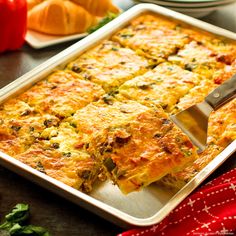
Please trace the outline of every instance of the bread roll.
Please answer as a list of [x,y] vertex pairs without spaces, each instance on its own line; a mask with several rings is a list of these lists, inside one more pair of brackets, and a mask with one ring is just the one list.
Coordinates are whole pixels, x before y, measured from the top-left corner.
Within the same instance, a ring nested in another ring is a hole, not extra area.
[[44,1],[36,6],[28,12],[28,28],[37,31],[48,34],[55,35],[66,35],[78,33],[86,32],[88,28],[92,26],[96,22],[96,18],[87,11],[82,7],[70,1],[64,0],[48,0]]
[[115,6],[114,6],[110,0],[71,0],[85,8],[88,11],[92,14],[98,16],[104,16],[109,12],[118,13],[119,11],[119,9]]
[[44,0],[27,0],[27,4],[28,12],[30,10],[35,6],[42,2]]

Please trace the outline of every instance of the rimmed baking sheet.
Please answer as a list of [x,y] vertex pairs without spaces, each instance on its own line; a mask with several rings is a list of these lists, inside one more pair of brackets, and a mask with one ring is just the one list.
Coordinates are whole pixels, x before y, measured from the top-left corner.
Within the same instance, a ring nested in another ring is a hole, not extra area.
[[[123,195],[111,182],[100,183],[95,186],[93,191],[89,194],[85,194],[62,183],[32,168],[1,152],[0,153],[0,164],[25,177],[83,207],[113,222],[122,226],[148,226],[159,222],[166,216],[219,166],[231,155],[236,151],[236,141],[234,141],[212,161],[196,176],[177,193],[164,188],[159,188],[155,183],[138,192],[132,193],[127,196]],[[32,86],[34,83],[44,78],[53,71],[59,68],[63,68],[65,64],[77,57],[86,50],[97,44],[102,40],[109,37],[119,29],[141,14],[148,12],[156,13],[165,16],[184,22],[202,29],[231,39],[236,40],[236,34],[231,32],[179,13],[151,4],[140,4],[135,6],[104,27],[84,39],[58,54],[39,66],[0,90],[0,103]]]

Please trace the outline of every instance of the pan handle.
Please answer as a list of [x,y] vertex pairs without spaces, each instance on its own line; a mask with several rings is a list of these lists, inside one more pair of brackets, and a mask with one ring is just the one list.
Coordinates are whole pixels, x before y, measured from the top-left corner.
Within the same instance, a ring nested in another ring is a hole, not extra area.
[[235,96],[236,98],[236,74],[230,79],[226,81],[218,87],[205,98],[205,101],[210,105],[211,105],[214,110],[216,110],[218,109],[226,103],[233,99]]

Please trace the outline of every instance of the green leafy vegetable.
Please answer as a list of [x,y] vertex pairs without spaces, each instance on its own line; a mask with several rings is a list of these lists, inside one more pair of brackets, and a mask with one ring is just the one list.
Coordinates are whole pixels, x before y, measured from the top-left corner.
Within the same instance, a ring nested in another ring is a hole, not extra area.
[[114,19],[119,15],[114,13],[109,12],[106,17],[105,17],[96,25],[92,27],[88,30],[88,33],[92,33],[105,25]]
[[26,221],[28,220],[29,216],[29,206],[26,204],[17,204],[12,210],[10,213],[5,216],[5,220],[0,226],[0,235],[9,236],[50,236],[49,232],[45,229],[41,227],[32,225],[26,225]]
[[29,216],[29,206],[25,204],[17,204],[8,215],[5,216],[6,221],[16,223],[23,223]]

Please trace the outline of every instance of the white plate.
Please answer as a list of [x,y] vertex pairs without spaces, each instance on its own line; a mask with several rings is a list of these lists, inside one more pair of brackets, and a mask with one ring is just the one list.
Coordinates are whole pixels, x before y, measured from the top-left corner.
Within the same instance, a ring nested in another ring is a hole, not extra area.
[[80,39],[88,35],[88,33],[77,34],[66,36],[57,36],[49,35],[37,32],[32,30],[28,30],[26,36],[26,42],[32,47],[36,49],[38,49],[61,43],[66,42],[71,40]]
[[[27,30],[26,38],[25,39],[28,44],[32,47],[36,49],[39,49],[54,45],[61,43],[70,41],[83,38],[89,34],[87,32],[83,33],[70,35],[66,36],[57,36],[40,33],[32,30]],[[117,0],[113,0],[114,5],[116,5],[121,13],[124,11],[118,6],[118,2]],[[102,18],[97,18],[100,19]]]
[[[171,2],[159,0],[151,0],[147,2],[151,2],[162,6],[171,7],[178,7],[189,8],[210,7],[223,5],[230,4],[236,1],[236,0],[220,0],[216,2],[217,1],[207,2],[197,2],[199,3],[194,2],[190,3],[180,2]],[[136,1],[141,2],[145,2],[145,0],[143,1],[136,0]]]
[[223,7],[227,5],[222,5],[220,6],[209,7],[201,8],[194,8],[190,9],[189,7],[189,9],[185,8],[179,8],[169,7],[169,9],[180,12],[181,13],[186,14],[193,17],[198,18],[200,18],[208,15],[212,12],[216,10],[218,10]]
[[[163,6],[175,11],[191,16],[196,18],[200,18],[208,15],[212,12],[226,6],[231,4],[235,2],[234,0],[233,2],[232,2],[225,4],[213,6],[205,7],[191,7],[193,8],[187,7],[177,7],[167,6],[160,4],[159,5]],[[157,4],[155,0],[143,0],[141,1],[138,2],[154,3]]]
[[167,2],[172,2],[187,3],[192,3],[207,2],[217,2],[221,0],[164,0]]

